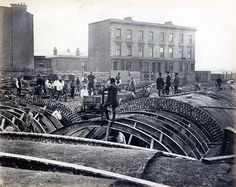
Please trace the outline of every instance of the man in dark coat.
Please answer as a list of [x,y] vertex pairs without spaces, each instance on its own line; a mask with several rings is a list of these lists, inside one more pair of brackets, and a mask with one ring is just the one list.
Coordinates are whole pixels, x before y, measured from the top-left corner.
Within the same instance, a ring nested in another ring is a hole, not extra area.
[[[105,103],[103,107],[103,111],[104,110],[105,110],[106,117],[109,121],[109,116],[107,107],[108,108],[110,105],[112,108],[112,112],[113,116],[112,120],[114,123],[116,114],[116,109],[118,106],[119,105],[117,99],[118,88],[115,83],[115,79],[113,78],[111,78],[110,81],[110,85],[106,88],[103,90],[105,91],[107,90],[108,92],[108,93]],[[102,118],[103,116],[103,112],[102,110]]]
[[169,95],[169,91],[171,86],[171,78],[168,71],[166,72],[167,74],[165,86],[165,91],[166,95]]
[[36,84],[35,95],[43,96],[42,95],[43,87],[45,84],[44,80],[42,79],[40,75],[37,76]]
[[159,76],[156,81],[156,89],[158,89],[158,94],[160,97],[161,94],[162,89],[163,91],[164,85],[164,81],[161,75],[161,73],[159,73]]
[[71,98],[74,99],[75,90],[76,84],[75,80],[73,79],[72,78],[70,86],[70,90]]
[[215,82],[217,90],[219,91],[222,90],[221,86],[223,82],[220,76],[219,75]]
[[116,84],[119,85],[120,85],[122,81],[121,80],[120,73],[119,71],[116,77]]
[[178,73],[175,73],[174,84],[174,94],[178,94],[179,80]]
[[92,73],[91,71],[89,76],[88,74],[88,91],[89,95],[93,95],[92,94],[94,91],[94,81],[95,77]]

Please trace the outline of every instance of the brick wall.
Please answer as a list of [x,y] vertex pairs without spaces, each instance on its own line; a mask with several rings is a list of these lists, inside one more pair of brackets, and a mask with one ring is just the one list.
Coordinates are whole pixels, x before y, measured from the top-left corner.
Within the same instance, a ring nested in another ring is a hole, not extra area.
[[33,37],[34,39],[33,32],[33,15],[32,15],[26,11],[26,5],[12,5],[12,7],[0,7],[0,60],[1,68],[6,70],[10,68],[16,69],[33,68],[34,66],[34,42]]
[[90,71],[94,71],[109,72],[110,68],[110,25],[109,21],[104,21],[97,23],[89,24],[89,33],[88,44],[89,42],[88,49],[88,61],[89,65],[88,68]]

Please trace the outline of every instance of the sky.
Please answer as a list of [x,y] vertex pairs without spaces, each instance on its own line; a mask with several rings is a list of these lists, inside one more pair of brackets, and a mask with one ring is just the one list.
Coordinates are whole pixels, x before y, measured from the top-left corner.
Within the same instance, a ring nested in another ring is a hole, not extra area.
[[167,21],[172,21],[174,25],[191,26],[197,28],[196,37],[196,70],[210,70],[213,72],[236,71],[236,26],[235,22],[236,18],[236,0],[0,0],[0,6],[10,6],[11,3],[26,3],[28,12],[34,15],[34,49],[35,55],[52,55],[54,47],[57,47],[59,53],[64,53],[69,49],[72,54],[75,54],[76,48],[79,48],[83,55],[87,55],[88,49],[88,24],[94,22],[106,19],[113,18],[122,19],[129,16],[135,21],[151,22],[158,23],[163,23]]

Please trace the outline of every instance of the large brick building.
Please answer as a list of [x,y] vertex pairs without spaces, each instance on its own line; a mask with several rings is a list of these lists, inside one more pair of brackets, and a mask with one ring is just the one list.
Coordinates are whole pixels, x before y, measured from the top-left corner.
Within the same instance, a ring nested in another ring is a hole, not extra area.
[[11,7],[4,7],[0,6],[0,64],[0,71],[20,71],[24,69],[32,69],[34,66],[34,46],[33,23],[33,15],[27,12],[27,6],[23,4],[11,4]]
[[83,71],[87,71],[88,61],[88,57],[84,56],[68,55],[56,55],[52,56],[47,56],[49,57],[41,56],[35,56],[34,59],[34,64],[35,70],[41,70],[39,71],[49,72],[53,74],[58,74],[63,75],[68,74],[81,75]]
[[177,71],[182,79],[183,77],[186,81],[194,79],[195,61],[195,28],[182,26],[173,25],[171,21],[164,24],[150,23],[134,21],[129,17],[123,20],[119,19],[109,19],[89,24],[89,45],[88,49],[89,69],[93,71],[108,71],[112,76],[118,72],[139,72],[141,80],[146,80],[155,79],[156,75],[160,72],[164,73],[168,71],[173,74]]

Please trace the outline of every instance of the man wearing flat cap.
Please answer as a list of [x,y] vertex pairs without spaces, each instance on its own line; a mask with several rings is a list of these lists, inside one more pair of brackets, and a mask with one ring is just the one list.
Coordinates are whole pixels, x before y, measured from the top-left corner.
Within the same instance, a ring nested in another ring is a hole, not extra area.
[[[109,116],[107,107],[108,108],[110,105],[112,108],[112,115],[113,113],[112,122],[116,121],[115,120],[116,112],[116,108],[118,107],[118,103],[117,98],[118,88],[115,83],[115,79],[114,78],[110,78],[110,84],[106,89],[105,87],[104,91],[108,91],[108,93],[105,103],[103,107],[104,112],[105,110],[106,117],[109,121]],[[103,110],[102,112],[102,118],[103,116]]]
[[178,94],[179,80],[178,73],[175,73],[174,84],[174,94]]
[[25,123],[25,131],[28,132],[33,132],[33,125],[32,127],[33,119],[33,113],[31,112],[29,107],[27,107],[26,106],[24,115]]

